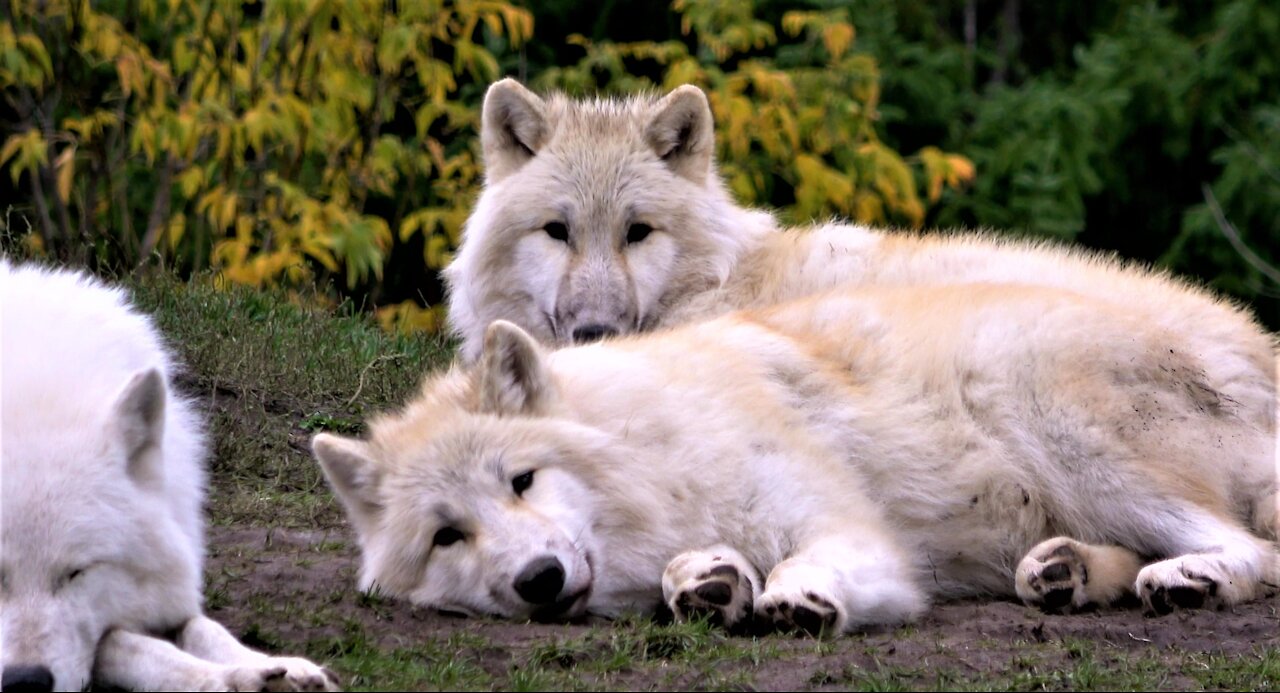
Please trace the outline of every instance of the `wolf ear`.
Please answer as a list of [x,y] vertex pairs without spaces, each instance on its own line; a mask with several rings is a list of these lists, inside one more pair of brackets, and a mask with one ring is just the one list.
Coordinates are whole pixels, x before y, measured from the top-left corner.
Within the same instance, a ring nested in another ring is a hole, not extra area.
[[378,496],[380,471],[376,463],[369,457],[366,444],[360,441],[326,433],[317,433],[312,440],[312,453],[319,463],[332,489],[347,510],[352,523],[361,534],[372,529],[383,511],[383,506]]
[[714,126],[713,117],[705,94],[698,88],[692,85],[684,85],[674,90],[660,101],[655,108],[655,114],[646,129],[645,138],[656,154],[677,174],[699,183],[704,181],[710,170],[714,145]]
[[160,448],[163,441],[166,392],[164,377],[158,369],[152,368],[135,374],[123,388],[114,405],[112,423],[116,437],[122,444],[126,459],[126,472],[133,481],[141,485],[157,484],[163,477],[163,463]]
[[498,319],[487,328],[479,369],[481,406],[481,411],[501,415],[538,415],[547,413],[558,398],[541,348],[529,335],[513,323]]
[[512,174],[532,158],[545,142],[548,135],[544,101],[513,79],[507,78],[491,85],[486,93],[482,109],[482,125],[481,136],[486,174],[490,180],[495,181]]

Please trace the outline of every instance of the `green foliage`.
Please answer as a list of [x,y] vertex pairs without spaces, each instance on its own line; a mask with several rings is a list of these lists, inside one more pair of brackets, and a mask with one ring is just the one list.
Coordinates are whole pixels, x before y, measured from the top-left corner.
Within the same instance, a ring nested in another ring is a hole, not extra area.
[[[38,233],[26,239],[30,250],[119,270],[153,262],[195,271],[211,265],[225,284],[303,286],[335,279],[343,288],[374,297],[384,327],[406,330],[438,327],[440,314],[410,301],[383,300],[379,290],[393,252],[421,252],[418,277],[445,266],[481,181],[476,140],[479,100],[485,86],[512,65],[525,66],[519,48],[533,36],[533,14],[504,1],[467,0],[390,3],[375,0],[309,3],[285,0],[255,4],[187,0],[89,3],[82,0],[56,0],[36,6],[22,1],[0,25],[0,82],[18,118],[1,133],[0,165],[30,202],[21,209]],[[855,30],[846,10],[786,12],[777,23],[759,19],[751,2],[674,1],[673,8],[695,49],[680,41],[597,43],[570,36],[587,54],[573,67],[549,69],[534,82],[580,93],[600,87],[612,93],[694,82],[709,88],[719,125],[724,171],[744,202],[784,205],[797,221],[837,214],[870,222],[922,223],[926,206],[973,175],[967,159],[927,146],[907,160],[876,137],[879,75],[874,59],[854,50]],[[638,60],[663,67],[658,82],[631,71]]]
[[0,27],[0,85],[15,104],[18,120],[9,126],[0,157],[15,185],[22,181],[34,208],[37,248],[65,258],[131,268],[153,258],[193,269],[212,264],[230,283],[304,285],[333,274],[349,288],[379,280],[392,242],[425,235],[425,263],[434,269],[444,265],[466,215],[480,171],[471,145],[478,116],[463,94],[473,96],[502,73],[493,52],[520,44],[532,34],[532,15],[504,1],[468,0],[390,4],[379,1],[238,3],[184,0],[94,4],[65,0],[32,5],[20,1]]
[[[860,43],[882,63],[887,141],[892,144],[925,140],[970,156],[979,174],[966,195],[946,195],[927,220],[939,226],[978,226],[1077,241],[1162,265],[1203,279],[1249,302],[1273,328],[1280,328],[1275,267],[1280,260],[1280,157],[1275,120],[1280,104],[1280,55],[1272,47],[1280,25],[1280,6],[1260,0],[1232,0],[1177,6],[1134,0],[1103,4],[1073,3],[1031,4],[1016,0],[991,5],[955,0],[927,6],[895,0],[868,0],[854,16],[862,28]],[[1222,209],[1214,215],[1203,191],[1206,184]],[[974,8],[973,25],[966,29],[965,10]]]
[[[868,223],[922,224],[926,205],[938,202],[944,187],[956,188],[973,177],[973,167],[966,158],[927,145],[907,159],[882,142],[877,133],[880,74],[872,56],[853,50],[856,32],[847,9],[785,12],[776,26],[758,18],[752,2],[723,3],[710,0],[677,0],[672,4],[693,47],[681,41],[595,42],[577,34],[569,39],[587,52],[574,66],[547,69],[536,81],[539,86],[561,88],[571,93],[629,93],[645,89],[670,89],[689,82],[708,90],[716,122],[721,171],[740,201],[778,207],[795,223],[836,216]],[[646,77],[655,65],[658,77]]]
[[[797,224],[833,215],[870,223],[987,228],[1074,240],[1191,273],[1251,302],[1273,326],[1280,326],[1280,305],[1268,265],[1280,264],[1280,209],[1275,119],[1280,106],[1280,6],[1264,0],[1227,0],[1181,6],[1137,0],[1103,4],[1000,2],[869,0],[850,5],[826,0],[645,0],[588,7],[568,0],[519,6],[497,0],[262,2],[19,0],[0,22],[0,86],[6,101],[0,126],[0,191],[14,203],[4,229],[31,251],[118,270],[158,264],[187,272],[213,266],[226,284],[336,285],[337,292],[376,307],[383,327],[405,331],[438,327],[441,289],[435,272],[447,262],[481,181],[476,136],[482,90],[496,77],[513,73],[537,87],[618,94],[695,83],[708,90],[716,118],[721,168],[739,201],[774,207]],[[1206,184],[1222,210],[1215,215],[1203,191]]]

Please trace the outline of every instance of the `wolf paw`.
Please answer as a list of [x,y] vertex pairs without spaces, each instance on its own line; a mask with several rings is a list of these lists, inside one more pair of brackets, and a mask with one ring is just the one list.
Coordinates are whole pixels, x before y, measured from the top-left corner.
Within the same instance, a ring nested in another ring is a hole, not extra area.
[[757,617],[773,623],[776,629],[786,632],[801,631],[813,636],[834,635],[838,633],[838,625],[842,620],[840,611],[833,601],[812,590],[791,594],[771,590],[763,594],[756,607]]
[[264,659],[261,663],[234,665],[223,668],[220,675],[202,690],[241,691],[341,691],[339,679],[332,671],[304,659],[291,657],[273,657]]
[[190,690],[247,692],[266,691],[281,691],[290,690],[287,686],[286,675],[288,671],[285,667],[270,665],[229,665],[210,672],[208,680],[190,683]]
[[341,690],[340,680],[335,673],[306,659],[295,657],[271,657],[268,664],[272,666],[282,667],[287,670],[284,676],[284,687],[275,688],[271,690],[316,692]]
[[691,551],[679,556],[669,564],[663,575],[664,599],[678,621],[706,615],[711,623],[731,629],[746,626],[750,621],[755,590],[753,583],[754,570],[736,551],[728,550],[714,551]]
[[1043,542],[1032,549],[1019,565],[1015,577],[1015,590],[1020,599],[1028,605],[1037,607],[1047,613],[1060,613],[1064,611],[1078,611],[1090,605],[1086,589],[1089,579],[1088,567],[1078,548],[1078,542],[1064,537],[1060,537]]
[[1216,571],[1206,562],[1189,556],[1157,562],[1142,569],[1138,574],[1136,588],[1147,615],[1165,615],[1177,608],[1212,608],[1221,604],[1219,592],[1219,581],[1211,574]]

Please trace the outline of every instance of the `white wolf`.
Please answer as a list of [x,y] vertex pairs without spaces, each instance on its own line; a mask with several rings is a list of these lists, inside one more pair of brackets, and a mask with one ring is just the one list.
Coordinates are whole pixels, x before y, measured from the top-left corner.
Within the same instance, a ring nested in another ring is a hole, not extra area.
[[1014,594],[1050,611],[1106,604],[1135,593],[1149,610],[1228,605],[1260,597],[1280,580],[1275,538],[1275,374],[1271,339],[1240,316],[1197,326],[1208,332],[1246,333],[1250,337],[1207,354],[1138,300],[1127,306],[1065,291],[1024,285],[971,284],[959,286],[845,290],[687,326],[548,353],[517,326],[499,320],[488,329],[480,362],[427,379],[420,397],[399,413],[372,420],[368,441],[317,434],[312,449],[354,526],[364,555],[359,583],[420,604],[470,614],[549,618],[653,609],[662,599],[680,617],[704,610],[731,627],[755,616],[779,626],[831,632],[906,621],[920,614],[931,597]]
[[13,266],[0,259],[0,333],[4,338],[0,369],[0,661],[4,690],[82,690],[91,680],[134,690],[328,690],[337,684],[331,673],[304,659],[269,657],[244,647],[220,625],[201,615],[203,527],[201,516],[204,446],[202,429],[192,404],[171,391],[172,363],[149,319],[128,307],[124,294],[84,275],[29,266]]
[[[494,84],[486,95],[481,118],[486,184],[466,225],[458,255],[444,273],[449,286],[449,320],[468,362],[479,356],[485,327],[495,318],[514,322],[543,343],[560,345],[705,318],[739,308],[768,305],[848,283],[865,286],[948,285],[970,282],[1020,283],[1063,288],[1124,305],[1139,303],[1160,323],[1208,346],[1250,337],[1235,329],[1249,323],[1226,315],[1239,310],[1181,281],[1083,251],[976,235],[919,235],[838,224],[781,231],[770,215],[735,206],[715,170],[713,118],[705,95],[694,86],[681,87],[662,98],[646,95],[623,100],[572,100],[556,94],[543,100],[510,78]],[[1228,332],[1201,331],[1204,325],[1225,326]]]

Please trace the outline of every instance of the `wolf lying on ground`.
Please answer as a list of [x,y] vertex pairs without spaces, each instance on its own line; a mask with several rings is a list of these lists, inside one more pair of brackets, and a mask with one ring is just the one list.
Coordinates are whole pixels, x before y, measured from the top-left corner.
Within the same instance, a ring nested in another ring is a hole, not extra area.
[[1012,595],[1051,611],[1103,606],[1135,593],[1149,612],[1230,605],[1258,598],[1277,587],[1274,359],[1270,337],[1246,325],[1200,324],[1202,331],[1248,334],[1209,353],[1140,299],[1126,305],[1061,290],[1019,284],[845,290],[665,331],[550,352],[513,324],[499,321],[488,329],[480,362],[431,377],[404,411],[372,420],[368,441],[318,434],[312,450],[353,523],[362,551],[360,585],[423,605],[473,615],[558,618],[652,610],[663,600],[680,618],[702,611],[731,627],[754,617],[783,628],[835,632],[914,619],[935,596]]
[[0,259],[0,331],[3,335],[0,471],[0,685],[5,691],[80,690],[92,681],[133,690],[336,690],[336,677],[305,659],[267,656],[244,647],[220,625],[201,614],[202,599],[204,439],[193,404],[172,392],[170,359],[148,318],[128,308],[124,294],[83,275],[28,266],[14,267]]
[[456,260],[444,271],[449,290],[449,320],[468,362],[479,356],[485,327],[496,318],[512,321],[543,343],[560,345],[702,319],[740,308],[765,306],[847,284],[867,286],[948,285],[970,282],[1018,283],[1063,288],[1121,305],[1140,304],[1152,319],[1177,332],[1195,352],[1246,339],[1254,332],[1249,319],[1233,316],[1238,309],[1178,280],[1083,251],[976,235],[911,235],[840,224],[782,231],[770,215],[735,205],[715,170],[713,118],[705,95],[694,86],[682,86],[664,97],[638,96],[625,100],[571,100],[557,94],[543,100],[509,78],[494,84],[486,95],[481,119],[486,185],[466,226]]

